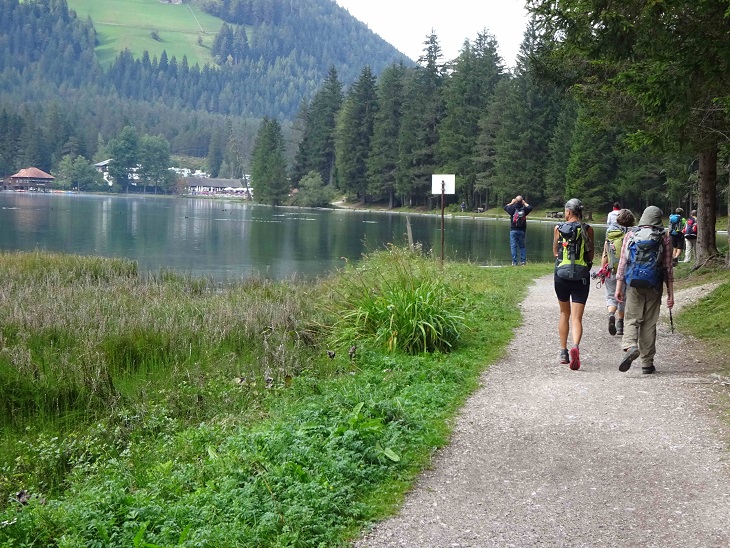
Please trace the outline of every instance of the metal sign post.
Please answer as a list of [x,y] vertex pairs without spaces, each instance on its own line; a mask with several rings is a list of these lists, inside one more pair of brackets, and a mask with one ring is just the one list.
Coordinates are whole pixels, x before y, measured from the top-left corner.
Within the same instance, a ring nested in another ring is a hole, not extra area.
[[432,177],[432,194],[436,195],[441,194],[441,249],[440,258],[441,264],[443,264],[444,258],[445,224],[445,194],[455,194],[455,174],[434,174]]

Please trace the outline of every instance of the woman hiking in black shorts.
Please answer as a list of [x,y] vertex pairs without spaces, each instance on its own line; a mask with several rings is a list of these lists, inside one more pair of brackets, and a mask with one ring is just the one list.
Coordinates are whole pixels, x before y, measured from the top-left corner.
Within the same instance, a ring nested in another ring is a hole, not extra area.
[[[554,230],[553,251],[556,258],[554,285],[560,308],[559,323],[558,327],[560,342],[560,364],[569,364],[570,369],[577,371],[580,367],[579,345],[582,337],[582,319],[590,288],[590,272],[594,255],[594,233],[593,228],[582,222],[583,214],[583,206],[580,200],[574,198],[565,203],[564,222],[556,226]],[[573,345],[568,352],[567,343],[569,331],[572,335]]]

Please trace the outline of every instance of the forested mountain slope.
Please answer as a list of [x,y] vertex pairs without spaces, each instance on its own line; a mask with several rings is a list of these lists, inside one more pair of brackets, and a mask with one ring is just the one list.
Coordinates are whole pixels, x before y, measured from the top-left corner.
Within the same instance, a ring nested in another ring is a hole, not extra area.
[[[253,11],[238,10],[230,13],[222,8],[245,4],[212,0],[163,7],[172,11],[166,21],[156,0],[25,0],[0,0],[0,111],[16,125],[12,143],[0,142],[0,176],[26,164],[49,170],[66,152],[92,157],[100,144],[114,137],[124,125],[133,125],[145,133],[160,134],[170,141],[173,153],[205,157],[212,134],[217,130],[236,135],[243,149],[236,153],[244,156],[260,119],[265,116],[280,119],[286,128],[304,102],[308,101],[323,82],[329,68],[336,66],[343,85],[351,84],[366,64],[376,73],[395,61],[411,62],[331,0],[314,0],[298,3],[275,0],[251,0],[244,3]],[[154,42],[164,46],[168,38],[165,30],[179,25],[181,10],[194,10],[207,10],[206,26],[219,15],[219,31],[213,36],[201,33],[201,40],[193,46],[203,51],[210,61],[203,65],[163,52],[159,55],[122,49],[109,65],[100,63],[98,53],[106,54],[121,42],[97,31],[94,20],[84,13],[97,12],[109,26],[116,14],[120,21],[120,36],[128,32],[135,19]],[[41,130],[50,126],[49,118],[55,118],[56,134]],[[36,140],[35,144],[22,145],[23,139]]]

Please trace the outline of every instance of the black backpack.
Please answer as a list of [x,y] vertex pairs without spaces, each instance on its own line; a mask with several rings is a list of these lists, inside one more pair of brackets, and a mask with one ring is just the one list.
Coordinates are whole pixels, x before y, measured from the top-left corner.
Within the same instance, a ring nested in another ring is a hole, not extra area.
[[512,217],[512,222],[513,226],[517,228],[521,228],[525,227],[526,223],[526,215],[523,207],[519,207],[521,208],[516,209]]

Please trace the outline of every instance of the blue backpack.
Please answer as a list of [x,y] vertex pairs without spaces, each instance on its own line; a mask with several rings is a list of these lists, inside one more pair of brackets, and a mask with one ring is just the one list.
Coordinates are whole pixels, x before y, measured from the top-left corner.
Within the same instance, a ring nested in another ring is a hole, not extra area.
[[674,236],[678,235],[682,233],[682,219],[681,215],[675,213],[669,216],[670,226],[670,235]]
[[633,230],[633,237],[628,243],[628,255],[625,276],[627,286],[641,288],[660,288],[663,280],[663,244],[664,230],[650,227],[641,227]]

